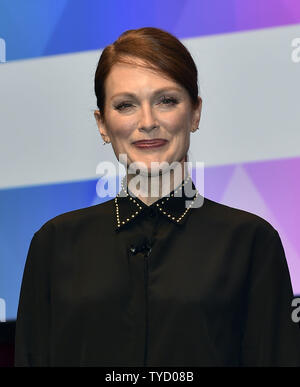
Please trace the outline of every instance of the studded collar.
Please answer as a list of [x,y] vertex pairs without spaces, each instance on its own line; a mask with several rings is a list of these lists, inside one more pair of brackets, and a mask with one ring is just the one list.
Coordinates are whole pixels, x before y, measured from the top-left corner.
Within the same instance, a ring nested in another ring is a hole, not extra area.
[[187,217],[197,198],[199,198],[199,193],[189,175],[179,186],[167,195],[161,198],[157,201],[148,206],[127,189],[124,188],[124,179],[122,182],[122,189],[114,199],[115,205],[116,232],[120,230],[127,225],[133,223],[139,216],[154,216],[157,214],[164,216],[170,221],[178,225],[182,225],[186,222]]

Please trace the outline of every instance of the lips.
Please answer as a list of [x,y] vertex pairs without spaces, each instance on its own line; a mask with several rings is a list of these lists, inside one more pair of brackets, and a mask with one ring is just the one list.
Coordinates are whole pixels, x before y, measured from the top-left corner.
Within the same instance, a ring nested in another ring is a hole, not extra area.
[[151,140],[142,140],[134,142],[134,145],[140,147],[152,147],[165,145],[167,142],[167,140],[161,139],[155,139]]

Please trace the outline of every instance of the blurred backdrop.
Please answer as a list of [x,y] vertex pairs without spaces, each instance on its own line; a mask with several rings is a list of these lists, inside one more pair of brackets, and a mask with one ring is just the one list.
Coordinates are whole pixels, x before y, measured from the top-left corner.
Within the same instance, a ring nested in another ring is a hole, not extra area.
[[199,73],[199,93],[204,100],[200,128],[191,138],[191,161],[199,160],[205,164],[204,196],[221,203],[255,213],[269,221],[279,232],[286,252],[294,293],[300,294],[300,112],[299,104],[300,76],[300,2],[296,0],[76,0],[0,0],[0,295],[3,321],[14,321],[16,317],[20,286],[27,253],[31,239],[44,222],[60,213],[93,205],[109,199],[97,197],[96,187],[99,177],[96,173],[98,163],[105,160],[116,162],[111,146],[103,146],[92,111],[97,108],[93,89],[94,73],[102,49],[126,30],[149,26],[162,28],[176,35],[189,49],[197,65]]

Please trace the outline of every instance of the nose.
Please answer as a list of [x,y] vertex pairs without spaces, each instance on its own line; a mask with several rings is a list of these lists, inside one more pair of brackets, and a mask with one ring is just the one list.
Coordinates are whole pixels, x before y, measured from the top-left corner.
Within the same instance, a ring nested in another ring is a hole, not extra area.
[[144,104],[141,108],[141,113],[140,117],[139,126],[138,126],[140,131],[145,131],[149,132],[158,126],[157,124],[153,110],[149,104]]

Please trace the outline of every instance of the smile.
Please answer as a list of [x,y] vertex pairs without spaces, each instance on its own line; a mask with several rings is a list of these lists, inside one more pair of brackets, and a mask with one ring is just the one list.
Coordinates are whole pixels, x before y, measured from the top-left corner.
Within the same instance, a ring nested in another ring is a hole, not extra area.
[[150,149],[160,147],[166,145],[168,141],[163,139],[155,139],[153,140],[143,140],[135,142],[132,144],[135,146],[142,149]]

